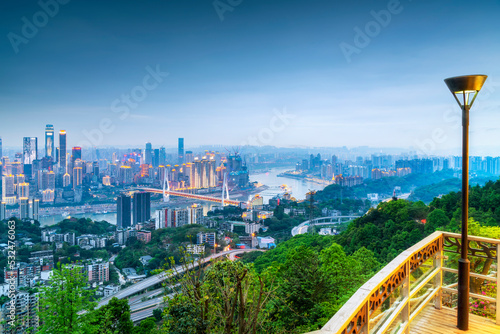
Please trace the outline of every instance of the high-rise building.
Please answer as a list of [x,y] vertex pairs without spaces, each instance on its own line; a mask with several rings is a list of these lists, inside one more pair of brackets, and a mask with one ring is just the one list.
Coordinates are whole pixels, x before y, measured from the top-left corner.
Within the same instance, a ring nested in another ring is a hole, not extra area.
[[184,162],[184,138],[178,138],[178,161],[179,165],[182,165]]
[[121,166],[119,170],[118,179],[120,184],[125,185],[132,183],[133,176],[132,173],[132,168],[129,166]]
[[6,202],[0,201],[0,221],[7,219],[6,214]]
[[65,173],[63,176],[63,187],[69,187],[71,184],[71,177],[69,173]]
[[31,200],[30,211],[30,217],[35,220],[39,220],[39,200],[37,199],[33,199]]
[[133,224],[136,225],[136,224],[148,221],[151,217],[151,206],[150,193],[144,192],[134,193],[133,202]]
[[82,184],[83,174],[83,172],[82,167],[74,167],[73,170],[73,189],[74,189]]
[[37,137],[24,137],[23,140],[23,168],[24,173],[30,180],[32,173],[32,165],[34,161],[38,159],[37,150]]
[[120,194],[117,198],[117,226],[121,228],[125,228],[131,226],[131,198],[128,196],[124,194]]
[[194,156],[192,151],[186,151],[185,154],[185,162],[188,163],[192,163],[194,160]]
[[82,157],[82,151],[81,147],[73,147],[72,149],[72,153],[71,160],[73,167],[74,165],[76,160],[80,159],[81,161]]
[[55,150],[54,149],[54,129],[53,125],[49,124],[47,124],[45,130],[45,157],[54,159]]
[[21,197],[20,199],[19,197],[19,219],[23,220],[25,219],[29,219],[29,199],[25,197]]
[[152,164],[152,145],[149,141],[146,145],[144,155],[145,158],[144,163],[150,165]]
[[165,165],[166,163],[166,152],[164,147],[160,147],[159,158],[159,165]]
[[203,207],[199,205],[195,204],[193,204],[189,209],[189,216],[188,221],[189,219],[189,224],[202,224],[202,223],[204,219],[203,211]]
[[66,147],[67,141],[66,132],[65,130],[61,130],[59,134],[59,165],[63,172],[64,174],[66,171]]
[[159,166],[160,156],[160,150],[158,149],[154,149],[153,163],[152,164],[154,168],[157,168]]
[[10,174],[8,175],[3,175],[2,178],[2,200],[6,201],[6,198],[15,197],[14,179],[14,175]]
[[19,198],[23,198],[24,197],[28,198],[29,196],[29,183],[24,182],[22,183],[18,183],[17,188],[18,186],[18,192]]

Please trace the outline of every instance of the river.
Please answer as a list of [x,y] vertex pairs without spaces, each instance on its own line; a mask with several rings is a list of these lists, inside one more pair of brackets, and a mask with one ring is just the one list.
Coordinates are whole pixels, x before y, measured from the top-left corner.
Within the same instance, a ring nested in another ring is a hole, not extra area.
[[298,179],[283,177],[278,177],[277,175],[286,171],[294,169],[293,167],[287,168],[279,167],[281,168],[271,168],[267,173],[253,174],[250,175],[250,182],[255,182],[256,181],[269,187],[268,189],[260,193],[259,193],[264,199],[264,203],[267,203],[269,199],[279,194],[283,194],[284,192],[280,186],[285,185],[291,190],[290,194],[298,200],[302,200],[306,198],[306,194],[311,190],[319,191],[325,188],[325,185],[319,184],[314,182]]
[[[325,185],[320,184],[309,181],[284,177],[278,177],[277,175],[293,168],[281,168],[271,168],[267,173],[250,174],[250,182],[256,181],[269,187],[258,194],[264,198],[264,203],[268,203],[269,199],[277,195],[285,192],[280,186],[286,185],[291,195],[298,200],[302,200],[306,198],[306,193],[312,190],[320,190],[324,189]],[[73,214],[72,217],[79,218],[89,218],[95,221],[100,221],[104,220],[112,224],[116,225],[117,219],[117,212],[111,212],[109,213],[93,213]],[[53,225],[65,219],[60,214],[42,217],[40,217],[40,222],[42,226]],[[204,208],[205,215],[215,204],[211,203],[200,203]],[[169,205],[176,207],[187,207],[191,204],[184,201],[177,204],[174,202]],[[152,212],[151,216],[154,217],[154,212],[159,204],[154,202],[152,205]],[[255,195],[251,195],[250,199]]]

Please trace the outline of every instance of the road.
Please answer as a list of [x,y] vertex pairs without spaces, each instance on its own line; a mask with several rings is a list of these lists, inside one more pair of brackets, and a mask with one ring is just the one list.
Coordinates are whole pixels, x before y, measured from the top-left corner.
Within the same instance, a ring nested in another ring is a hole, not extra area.
[[[160,274],[154,275],[117,292],[117,293],[108,297],[104,298],[98,303],[98,307],[105,305],[114,297],[119,299],[123,299],[161,283],[170,277],[173,274],[161,273]],[[226,251],[212,255],[203,259],[201,262],[203,264],[212,260],[219,257],[228,255],[249,252],[257,250],[255,249],[240,249],[234,250]],[[184,268],[181,266],[177,266],[173,272],[176,273],[180,273],[184,272]],[[194,263],[189,265],[187,269],[191,269],[198,266],[199,262],[197,261]]]

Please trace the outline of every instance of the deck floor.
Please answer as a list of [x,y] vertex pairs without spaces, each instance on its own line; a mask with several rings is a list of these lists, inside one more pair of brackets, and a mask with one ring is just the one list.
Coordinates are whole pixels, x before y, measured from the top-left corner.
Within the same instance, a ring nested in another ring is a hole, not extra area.
[[410,331],[411,334],[453,334],[457,333],[478,334],[500,334],[500,326],[496,325],[492,320],[470,314],[469,325],[469,330],[465,331],[459,330],[456,326],[456,310],[447,308],[444,308],[440,310],[436,309],[432,306],[428,306],[425,310],[423,310],[411,324]]

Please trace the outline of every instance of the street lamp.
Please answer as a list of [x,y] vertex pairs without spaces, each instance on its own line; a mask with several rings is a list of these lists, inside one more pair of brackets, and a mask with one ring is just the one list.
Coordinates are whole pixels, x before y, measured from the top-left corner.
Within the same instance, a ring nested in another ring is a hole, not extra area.
[[461,251],[461,256],[459,260],[458,281],[458,300],[457,327],[461,330],[468,330],[469,320],[469,294],[470,272],[470,263],[467,258],[468,248],[468,180],[469,154],[468,150],[469,138],[469,111],[484,83],[487,78],[487,75],[468,75],[449,78],[444,80],[449,89],[462,110],[462,127],[463,125],[462,142],[462,223],[461,236],[462,240]]

